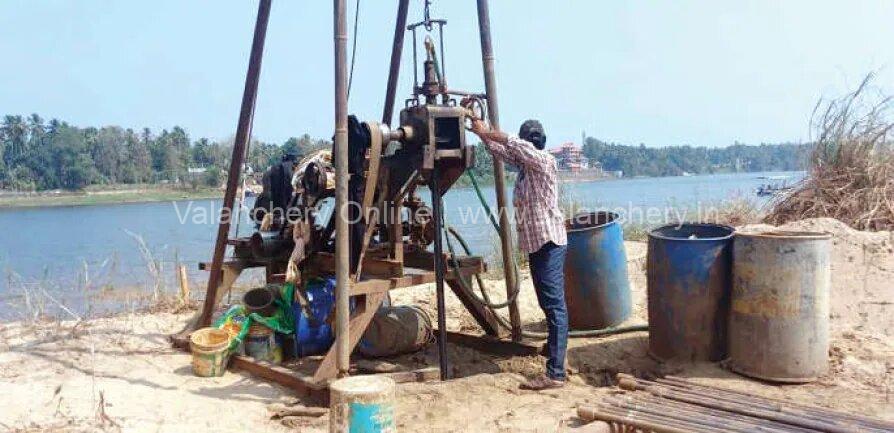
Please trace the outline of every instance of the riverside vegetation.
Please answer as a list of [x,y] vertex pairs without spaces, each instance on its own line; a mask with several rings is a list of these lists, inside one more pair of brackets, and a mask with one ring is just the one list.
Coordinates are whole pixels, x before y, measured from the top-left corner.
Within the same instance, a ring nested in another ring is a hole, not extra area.
[[855,91],[839,98],[818,102],[811,122],[816,136],[808,176],[792,194],[780,196],[766,221],[772,224],[780,224],[805,218],[828,217],[837,219],[856,229],[873,231],[894,229],[894,136],[894,97],[885,94],[873,84],[873,74],[869,74]]
[[[189,190],[219,186],[225,181],[233,139],[214,140],[204,137],[193,140],[185,129],[179,126],[153,133],[149,128],[135,129],[116,126],[78,127],[57,119],[47,121],[37,113],[29,116],[6,115],[0,123],[0,191],[82,190],[88,187],[99,189],[122,185],[161,185]],[[727,147],[708,147],[678,146],[659,147],[633,146],[604,142],[595,138],[587,138],[583,146],[584,156],[600,163],[605,170],[622,171],[625,177],[681,175],[685,173],[704,174],[730,172],[787,171],[804,169],[808,149],[804,144],[763,144],[754,146],[737,143]],[[252,140],[246,160],[247,165],[256,171],[262,170],[288,152],[303,154],[317,149],[331,146],[331,142],[305,134],[277,143]],[[474,172],[485,184],[493,181],[491,156],[486,152],[477,152]],[[462,177],[459,187],[469,181]]]

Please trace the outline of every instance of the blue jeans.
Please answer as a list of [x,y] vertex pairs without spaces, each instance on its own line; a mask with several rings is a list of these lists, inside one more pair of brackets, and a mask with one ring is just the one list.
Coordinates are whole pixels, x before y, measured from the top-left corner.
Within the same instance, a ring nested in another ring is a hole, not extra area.
[[548,332],[547,346],[548,358],[546,366],[546,373],[548,377],[558,380],[565,380],[566,376],[564,366],[567,346],[568,332],[568,315],[564,292],[564,274],[563,270],[567,247],[548,242],[537,251],[528,255],[533,282],[540,307],[546,316]]

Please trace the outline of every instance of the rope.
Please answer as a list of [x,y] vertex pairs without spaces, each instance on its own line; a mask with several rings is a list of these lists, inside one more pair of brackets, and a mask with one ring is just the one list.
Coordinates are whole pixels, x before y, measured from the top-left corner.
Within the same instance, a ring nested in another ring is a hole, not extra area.
[[355,12],[352,39],[352,47],[351,60],[347,90],[347,98],[349,101],[350,97],[354,72],[355,61],[357,48],[358,32],[359,20],[360,0],[356,0],[355,7]]

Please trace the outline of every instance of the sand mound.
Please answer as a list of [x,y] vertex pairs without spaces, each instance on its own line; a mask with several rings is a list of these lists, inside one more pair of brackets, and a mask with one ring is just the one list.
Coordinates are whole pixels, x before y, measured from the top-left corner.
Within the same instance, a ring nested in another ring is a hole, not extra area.
[[[569,385],[559,391],[536,393],[517,389],[522,376],[541,372],[544,358],[536,354],[497,356],[450,344],[448,351],[452,371],[459,378],[445,383],[403,384],[398,387],[397,426],[402,433],[431,433],[461,431],[492,432],[554,432],[574,423],[576,407],[608,395],[614,373],[623,372],[643,376],[670,373],[713,385],[894,420],[894,408],[889,391],[894,383],[894,310],[894,260],[891,233],[856,231],[833,219],[813,219],[785,225],[782,229],[827,231],[833,234],[831,370],[814,383],[795,386],[777,386],[744,378],[713,364],[679,365],[658,363],[647,356],[648,334],[641,332],[596,339],[573,339],[568,346]],[[292,431],[269,419],[267,404],[286,401],[292,392],[234,371],[220,378],[197,378],[190,373],[189,355],[171,349],[165,335],[176,331],[189,316],[158,313],[92,320],[76,325],[71,323],[32,325],[18,323],[0,324],[0,390],[0,428],[19,432],[44,431],[230,432],[259,431]],[[627,243],[628,267],[635,309],[627,324],[645,322],[645,243]],[[542,331],[545,327],[527,271],[522,271],[521,315],[527,329]],[[434,286],[428,285],[393,292],[394,303],[417,304],[434,315]],[[453,295],[448,295],[448,329],[472,334],[480,331]],[[437,349],[433,347],[395,361],[411,367],[436,364]],[[327,417],[310,420],[297,431],[327,432]],[[506,291],[501,280],[486,282],[495,297]],[[747,230],[773,228],[769,226],[748,226]],[[104,421],[101,412],[112,421]]]
[[775,229],[824,232],[832,234],[832,266],[831,325],[833,335],[840,335],[844,333],[863,332],[888,337],[894,336],[894,234],[886,231],[874,232],[856,230],[837,220],[829,218],[816,218],[789,223],[777,227],[761,224],[742,227],[741,231],[762,231]]

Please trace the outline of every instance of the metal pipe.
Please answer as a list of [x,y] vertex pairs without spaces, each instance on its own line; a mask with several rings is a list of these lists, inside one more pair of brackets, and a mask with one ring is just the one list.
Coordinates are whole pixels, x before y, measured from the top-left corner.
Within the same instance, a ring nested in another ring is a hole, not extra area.
[[610,408],[588,407],[580,407],[577,412],[578,416],[582,419],[589,421],[599,420],[611,423],[615,423],[627,426],[633,426],[651,431],[655,433],[690,433],[691,431],[684,428],[679,428],[651,422],[633,419],[630,414],[620,415]]
[[335,119],[335,133],[334,148],[335,158],[336,234],[335,260],[336,276],[336,362],[340,376],[347,376],[350,366],[349,306],[350,276],[350,256],[348,214],[349,205],[348,200],[348,148],[347,79],[347,33],[346,0],[334,0]]
[[438,183],[438,179],[437,166],[432,171],[429,183],[432,197],[432,202],[434,230],[434,266],[436,287],[437,307],[437,317],[439,337],[438,341],[439,347],[439,356],[440,376],[441,380],[445,380],[449,378],[448,371],[447,349],[446,310],[444,284],[445,274],[445,267],[442,242],[443,231],[441,220],[443,212],[441,194]]
[[733,421],[751,423],[760,422],[760,431],[773,432],[815,433],[815,430],[790,425],[776,422],[723,411],[716,409],[693,405],[660,398],[653,396],[639,396],[636,401],[641,404],[648,405],[662,408],[663,413],[678,412],[688,412],[713,418],[728,419]]
[[412,34],[413,46],[412,50],[413,54],[413,58],[412,62],[413,66],[413,74],[414,78],[413,93],[414,97],[417,96],[417,92],[419,87],[418,79],[417,52],[417,38],[416,31],[415,27],[412,27]]
[[657,384],[673,387],[689,389],[694,392],[702,392],[706,395],[712,397],[725,396],[753,406],[760,406],[770,410],[792,413],[807,417],[821,418],[828,421],[857,423],[867,428],[894,430],[894,423],[888,422],[873,418],[800,404],[796,402],[757,396],[743,392],[730,389],[696,383],[676,376],[667,376],[663,378],[656,379]]
[[[618,374],[619,384],[623,389],[632,390],[640,390],[649,392],[656,396],[662,396],[667,392],[680,394],[702,399],[709,399],[715,402],[739,405],[746,405],[750,408],[757,409],[804,418],[818,420],[834,424],[862,422],[851,418],[849,414],[839,414],[832,412],[820,413],[812,412],[809,407],[798,408],[797,404],[793,402],[774,400],[726,389],[697,384],[683,379],[671,376],[655,381],[649,381],[625,374]],[[876,428],[869,424],[863,424],[867,428]]]
[[222,267],[228,241],[231,222],[233,214],[232,210],[241,175],[241,170],[249,140],[257,94],[267,27],[271,6],[271,0],[261,0],[259,4],[249,61],[235,138],[231,162],[228,173],[227,186],[224,197],[204,304],[197,323],[197,328],[210,326],[211,318],[217,302],[218,290],[222,277]]
[[758,431],[769,433],[786,433],[792,431],[788,429],[781,430],[764,425],[756,426],[761,420],[754,418],[734,415],[726,413],[719,416],[711,413],[699,406],[687,405],[670,406],[661,401],[651,402],[638,399],[629,399],[625,401],[620,399],[604,400],[603,401],[620,408],[657,417],[703,425],[703,430],[728,429],[745,432]]
[[[736,422],[757,423],[761,431],[805,432],[810,431],[838,432],[851,431],[888,431],[892,429],[882,421],[864,417],[855,417],[851,415],[803,405],[793,402],[766,398],[728,389],[698,384],[681,378],[669,376],[656,382],[637,378],[626,374],[618,374],[619,385],[622,389],[644,391],[633,394],[635,398],[626,404],[640,404],[645,406],[628,409],[649,412],[652,404],[668,413],[694,412],[701,416],[720,418],[727,421],[726,427],[743,427]],[[757,431],[750,427],[744,431]]]
[[[820,417],[805,417],[791,412],[782,407],[768,407],[757,402],[744,399],[732,399],[725,397],[720,393],[703,393],[693,389],[673,388],[660,385],[646,385],[643,390],[662,400],[679,402],[683,404],[698,405],[708,409],[720,410],[728,413],[727,419],[738,415],[786,424],[793,428],[798,425],[802,429],[814,430],[817,426],[806,426],[797,424],[791,420],[803,419],[837,425],[837,420],[824,419]],[[760,411],[762,412],[747,413],[735,412],[736,408],[746,408],[753,411]],[[778,419],[765,415],[761,415],[770,413],[788,417],[784,419]]]
[[[477,0],[478,20],[485,86],[488,102],[489,121],[493,127],[499,129],[499,113],[495,74],[495,59],[493,51],[490,27],[488,0]],[[513,264],[512,241],[509,219],[506,209],[507,203],[505,181],[505,168],[502,161],[495,159],[494,164],[495,187],[500,224],[500,235],[502,256],[507,295],[511,294],[516,285],[517,277]],[[509,312],[513,341],[520,341],[522,337],[519,307],[517,301],[509,304]]]
[[386,89],[385,101],[383,109],[382,123],[390,126],[392,120],[397,86],[399,78],[400,68],[408,11],[409,0],[400,0],[399,2],[391,55],[388,79]]
[[441,78],[441,83],[442,87],[446,88],[447,84],[446,75],[446,61],[444,45],[444,33],[443,29],[446,22],[439,22],[439,41],[440,51],[441,69],[440,67],[442,77]]
[[[622,415],[630,420],[633,424],[647,424],[666,427],[679,428],[689,432],[710,433],[754,433],[752,432],[744,432],[737,429],[727,428],[719,429],[709,427],[694,420],[682,420],[654,414],[607,405],[600,406],[600,410],[617,415]],[[652,432],[651,428],[644,430],[644,432]]]
[[829,433],[848,433],[854,431],[849,428],[844,428],[829,422],[795,416],[738,404],[728,403],[709,397],[705,397],[668,390],[661,390],[654,387],[647,387],[646,391],[660,397],[722,410],[748,416],[770,420],[805,428],[813,429]]

